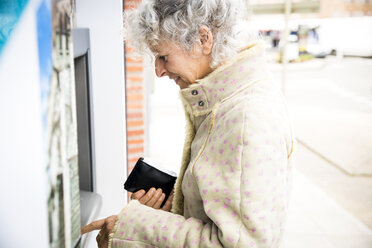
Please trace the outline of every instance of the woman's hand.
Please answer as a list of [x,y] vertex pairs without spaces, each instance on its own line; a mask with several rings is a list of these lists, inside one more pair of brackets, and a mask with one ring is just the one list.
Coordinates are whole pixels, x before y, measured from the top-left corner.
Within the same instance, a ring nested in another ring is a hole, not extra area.
[[118,216],[116,215],[112,215],[112,216],[96,221],[93,222],[81,228],[81,234],[84,234],[90,232],[94,230],[100,230],[100,231],[96,238],[97,243],[99,248],[108,248],[109,236],[110,232],[111,233],[118,218]]
[[166,196],[162,191],[160,188],[156,190],[155,188],[151,188],[146,194],[145,190],[140,190],[132,194],[131,199],[136,199],[142,204],[151,207],[155,209],[160,209],[166,211],[170,211],[171,207],[172,207],[172,203],[174,191],[171,192],[170,195],[165,203],[163,207],[161,207],[162,204]]

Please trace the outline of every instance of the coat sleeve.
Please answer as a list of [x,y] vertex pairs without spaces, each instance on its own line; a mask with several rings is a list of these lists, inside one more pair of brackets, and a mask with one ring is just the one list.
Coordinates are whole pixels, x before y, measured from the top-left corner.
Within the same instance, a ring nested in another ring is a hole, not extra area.
[[[252,101],[246,106],[241,104],[232,110],[218,113],[208,140],[205,144],[202,152],[195,162],[191,161],[191,170],[197,184],[204,210],[210,221],[206,223],[196,218],[186,218],[182,216],[160,210],[156,210],[142,205],[137,201],[131,201],[122,212],[110,238],[111,247],[278,247],[283,232],[290,182],[290,166],[289,157],[292,144],[292,138],[284,112],[261,103]],[[261,115],[262,111],[269,114]],[[240,123],[240,128],[234,128]],[[186,204],[185,208],[192,207]]]

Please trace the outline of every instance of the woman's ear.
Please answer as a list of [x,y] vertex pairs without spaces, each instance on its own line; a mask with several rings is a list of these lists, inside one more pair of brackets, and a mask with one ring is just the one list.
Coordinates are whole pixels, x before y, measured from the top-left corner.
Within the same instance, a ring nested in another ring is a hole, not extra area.
[[202,52],[203,54],[207,55],[211,54],[213,45],[213,35],[211,31],[208,27],[203,25],[203,26],[200,27],[199,31],[200,41]]

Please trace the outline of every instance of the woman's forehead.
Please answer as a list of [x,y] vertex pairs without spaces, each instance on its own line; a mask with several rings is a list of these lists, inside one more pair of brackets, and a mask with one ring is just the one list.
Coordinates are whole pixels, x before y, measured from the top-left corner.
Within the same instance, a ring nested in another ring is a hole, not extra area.
[[150,50],[155,54],[162,54],[177,51],[183,48],[177,43],[173,41],[159,41],[156,45],[150,46]]

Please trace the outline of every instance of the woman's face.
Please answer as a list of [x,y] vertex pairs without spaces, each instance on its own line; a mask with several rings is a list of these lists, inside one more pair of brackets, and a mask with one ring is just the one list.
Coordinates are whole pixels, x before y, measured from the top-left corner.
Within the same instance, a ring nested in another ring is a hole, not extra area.
[[177,85],[182,89],[187,88],[191,84],[195,83],[195,81],[204,77],[212,71],[209,65],[210,63],[210,52],[206,53],[202,46],[204,44],[196,44],[194,48],[191,52],[186,51],[174,42],[164,42],[155,47],[154,49],[157,54],[155,62],[155,72],[158,77],[168,76],[170,79],[174,80]]

